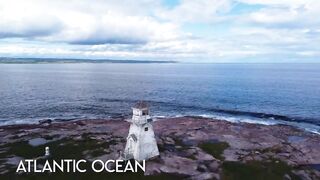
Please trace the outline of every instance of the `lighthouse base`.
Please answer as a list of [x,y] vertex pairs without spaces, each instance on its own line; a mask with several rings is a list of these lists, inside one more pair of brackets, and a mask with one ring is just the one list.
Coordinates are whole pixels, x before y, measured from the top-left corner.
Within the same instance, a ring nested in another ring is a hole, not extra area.
[[149,159],[159,155],[159,152],[156,141],[152,125],[148,123],[147,123],[143,125],[141,125],[131,124],[130,127],[129,134],[127,138],[127,142],[125,150],[123,154],[123,158],[126,160],[133,159],[140,161]]

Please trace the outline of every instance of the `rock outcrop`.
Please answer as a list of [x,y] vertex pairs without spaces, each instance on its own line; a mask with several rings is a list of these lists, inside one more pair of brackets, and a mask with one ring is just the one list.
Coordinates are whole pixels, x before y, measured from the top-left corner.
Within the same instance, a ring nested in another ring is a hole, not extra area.
[[[320,136],[288,126],[280,125],[264,125],[241,123],[232,123],[219,120],[196,117],[179,117],[181,118],[160,119],[153,124],[160,153],[159,157],[147,161],[145,177],[153,177],[158,176],[194,179],[233,179],[246,178],[247,173],[251,174],[251,178],[262,176],[267,177],[285,179],[320,179]],[[0,174],[11,178],[19,175],[14,172],[20,159],[31,158],[38,158],[43,156],[45,146],[49,146],[52,154],[56,158],[86,159],[90,161],[97,159],[105,160],[118,158],[120,153],[124,148],[129,127],[129,123],[120,119],[115,120],[86,120],[63,122],[48,122],[32,125],[13,125],[0,127]]]

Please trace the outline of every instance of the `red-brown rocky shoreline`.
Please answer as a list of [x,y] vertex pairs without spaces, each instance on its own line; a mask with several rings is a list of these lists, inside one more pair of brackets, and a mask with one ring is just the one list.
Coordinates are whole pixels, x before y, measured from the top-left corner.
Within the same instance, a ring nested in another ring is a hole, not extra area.
[[[293,127],[284,125],[266,125],[242,123],[235,123],[207,118],[193,117],[180,117],[178,118],[164,118],[153,123],[160,152],[160,156],[147,162],[145,176],[149,177],[164,174],[182,178],[201,179],[232,179],[243,175],[242,169],[254,169],[258,172],[253,172],[252,176],[259,175],[259,169],[282,169],[275,176],[290,179],[298,178],[303,179],[315,179],[320,178],[320,136],[316,134],[297,129]],[[119,152],[123,151],[129,127],[129,123],[120,118],[110,120],[84,120],[61,122],[44,121],[40,124],[0,126],[0,173],[8,177],[23,177],[14,172],[19,160],[26,158],[36,158],[43,155],[43,146],[50,146],[52,151],[57,151],[56,156],[60,158],[78,158],[90,160],[98,159],[105,160],[118,158]],[[272,174],[261,174],[265,176],[275,177]]]

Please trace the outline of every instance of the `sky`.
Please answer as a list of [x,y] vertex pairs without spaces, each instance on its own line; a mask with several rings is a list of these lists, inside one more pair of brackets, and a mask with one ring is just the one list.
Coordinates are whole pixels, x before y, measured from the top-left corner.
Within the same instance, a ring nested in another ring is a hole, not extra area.
[[34,57],[65,58],[100,59],[164,60],[171,60],[184,62],[241,63],[270,63],[299,63],[320,62],[320,0],[314,0],[66,0],[0,0],[0,57]]

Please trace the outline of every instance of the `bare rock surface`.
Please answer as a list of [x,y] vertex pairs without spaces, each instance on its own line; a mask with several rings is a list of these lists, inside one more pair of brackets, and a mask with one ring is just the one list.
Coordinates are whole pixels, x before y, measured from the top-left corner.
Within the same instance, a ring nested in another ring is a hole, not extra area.
[[[160,156],[147,161],[145,176],[164,174],[174,175],[181,178],[194,179],[233,179],[233,177],[242,175],[230,170],[245,167],[249,169],[280,168],[285,170],[280,173],[282,179],[291,179],[295,178],[306,179],[320,179],[320,136],[288,126],[280,125],[264,125],[241,123],[232,123],[219,120],[196,117],[181,117],[177,118],[161,119],[153,123],[160,152]],[[37,158],[43,155],[45,146],[49,146],[55,156],[64,159],[70,158],[77,159],[86,159],[90,161],[97,159],[105,160],[118,158],[120,153],[124,148],[129,127],[129,123],[120,118],[111,120],[85,120],[62,122],[52,122],[44,121],[40,124],[28,125],[13,125],[0,127],[0,174],[14,173],[20,159]]]

